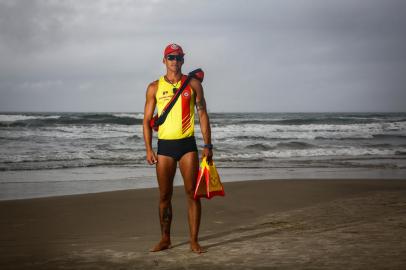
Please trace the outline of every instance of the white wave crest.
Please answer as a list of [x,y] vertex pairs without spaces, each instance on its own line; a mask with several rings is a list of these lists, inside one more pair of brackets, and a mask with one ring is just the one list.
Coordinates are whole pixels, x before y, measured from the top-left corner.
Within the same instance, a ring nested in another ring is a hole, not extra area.
[[112,114],[116,117],[126,117],[138,119],[142,119],[144,118],[144,114],[142,113],[119,113],[117,114]]
[[325,125],[318,124],[302,125],[272,125],[250,124],[238,125],[216,126],[212,127],[212,132],[217,139],[224,139],[243,136],[255,138],[261,137],[271,139],[308,139],[312,140],[317,138],[336,139],[354,138],[355,139],[369,139],[376,135],[384,134],[387,135],[406,135],[406,122],[394,122],[390,123],[378,123],[360,124],[338,125],[325,124]]
[[282,158],[287,158],[312,157],[316,157],[327,156],[331,157],[336,156],[336,157],[349,156],[382,156],[393,155],[400,149],[385,149],[369,148],[350,147],[346,148],[328,148],[306,149],[298,149],[276,150],[271,150],[248,153],[221,153],[218,155],[220,159],[232,160],[236,161],[241,160],[263,159]]
[[11,122],[28,120],[35,119],[57,119],[61,117],[58,115],[45,116],[35,115],[23,115],[19,114],[15,115],[11,114],[0,114],[0,122]]

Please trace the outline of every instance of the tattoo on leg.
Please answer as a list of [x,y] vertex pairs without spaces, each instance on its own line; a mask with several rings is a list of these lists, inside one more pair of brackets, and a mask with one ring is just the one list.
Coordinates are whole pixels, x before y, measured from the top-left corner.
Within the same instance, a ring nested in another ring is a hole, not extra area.
[[163,209],[162,220],[161,222],[162,230],[163,233],[168,234],[170,233],[170,228],[172,217],[172,212],[170,207],[167,207]]

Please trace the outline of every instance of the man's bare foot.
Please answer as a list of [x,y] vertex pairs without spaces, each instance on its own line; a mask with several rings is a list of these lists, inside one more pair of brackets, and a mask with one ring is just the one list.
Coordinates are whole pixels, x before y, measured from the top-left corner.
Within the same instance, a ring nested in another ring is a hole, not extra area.
[[170,249],[171,247],[171,241],[169,240],[161,240],[155,247],[150,250],[150,252],[154,252],[161,251],[166,249]]
[[191,242],[190,247],[191,247],[191,251],[195,253],[199,254],[207,252],[208,251],[204,249],[196,242]]

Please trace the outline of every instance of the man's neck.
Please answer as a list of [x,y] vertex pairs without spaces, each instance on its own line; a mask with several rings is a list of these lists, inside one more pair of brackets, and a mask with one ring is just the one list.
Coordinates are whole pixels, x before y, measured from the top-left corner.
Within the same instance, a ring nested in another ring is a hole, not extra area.
[[177,72],[173,72],[168,70],[166,75],[165,76],[168,81],[172,83],[175,83],[181,80],[182,74],[180,70]]

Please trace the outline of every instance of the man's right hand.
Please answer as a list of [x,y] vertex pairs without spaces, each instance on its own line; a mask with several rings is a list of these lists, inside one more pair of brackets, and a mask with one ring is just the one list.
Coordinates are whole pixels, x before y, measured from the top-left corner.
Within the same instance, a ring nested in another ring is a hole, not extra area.
[[152,165],[157,163],[158,161],[156,154],[152,151],[148,151],[147,154],[146,158],[148,163],[150,164],[148,165]]

